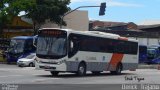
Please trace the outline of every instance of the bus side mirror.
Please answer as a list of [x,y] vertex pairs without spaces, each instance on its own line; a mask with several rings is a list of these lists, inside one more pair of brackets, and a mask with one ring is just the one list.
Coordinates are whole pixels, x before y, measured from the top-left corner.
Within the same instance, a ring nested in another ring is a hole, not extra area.
[[73,42],[71,40],[70,47],[72,50],[74,47]]
[[33,41],[33,46],[37,47],[37,36],[38,35],[34,36]]

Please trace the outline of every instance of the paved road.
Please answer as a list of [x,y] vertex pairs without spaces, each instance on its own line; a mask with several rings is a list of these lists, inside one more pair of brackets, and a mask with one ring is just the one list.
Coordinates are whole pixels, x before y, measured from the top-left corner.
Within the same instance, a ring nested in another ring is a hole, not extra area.
[[[122,75],[112,75],[108,72],[105,72],[99,75],[93,75],[90,73],[86,74],[88,75],[84,77],[78,77],[74,74],[68,73],[62,73],[57,77],[52,77],[49,72],[41,70],[35,70],[34,67],[26,67],[22,68],[15,66],[17,65],[12,65],[0,64],[0,90],[132,90],[160,90],[160,85],[156,86],[157,87],[159,88],[155,89],[148,89],[149,86],[147,85],[154,84],[160,84],[159,79],[160,81],[160,70],[154,69],[149,69],[150,68],[154,68],[151,66],[148,67],[146,66],[147,65],[139,67],[142,68],[135,71],[123,71]],[[129,84],[129,88],[128,87],[124,87]],[[144,67],[148,69],[142,69]],[[141,86],[142,84],[143,86],[143,87]]]
[[56,77],[52,77],[49,72],[41,70],[35,70],[34,67],[26,67],[22,68],[15,66],[17,65],[12,65],[0,64],[0,83],[4,83],[29,84],[141,84],[145,83],[154,84],[160,84],[159,79],[160,81],[160,70],[154,69],[139,69],[135,71],[124,71],[123,70],[122,75],[112,75],[108,72],[105,72],[99,75],[93,75],[90,73],[86,74],[88,75],[84,77],[78,77],[74,74],[70,73],[62,73],[58,76]]

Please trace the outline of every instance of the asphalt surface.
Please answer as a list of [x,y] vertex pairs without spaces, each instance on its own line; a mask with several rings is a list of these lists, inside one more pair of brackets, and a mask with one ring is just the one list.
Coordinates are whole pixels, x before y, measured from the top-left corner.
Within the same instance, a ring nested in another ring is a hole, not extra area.
[[[112,75],[108,72],[103,72],[102,74],[98,75],[94,75],[89,72],[87,72],[87,75],[83,77],[79,77],[74,74],[70,73],[60,73],[60,75],[56,77],[51,76],[50,72],[41,70],[35,70],[35,68],[33,67],[24,67],[22,68],[15,65],[0,64],[0,84],[4,85],[3,86],[3,87],[7,84],[11,84],[18,85],[20,84],[19,88],[23,88],[22,87],[25,89],[16,89],[19,90],[36,90],[44,90],[45,86],[46,87],[48,88],[50,85],[50,89],[46,89],[49,90],[55,88],[55,90],[72,90],[70,89],[77,90],[81,90],[79,89],[88,90],[86,89],[92,87],[92,90],[97,90],[96,88],[106,89],[106,87],[111,89],[112,88],[122,88],[122,85],[125,84],[160,84],[160,70],[157,70],[157,66],[153,66],[141,65],[140,68],[135,71],[123,71],[121,75]],[[116,83],[116,87],[111,85],[115,85]],[[145,68],[145,69],[143,68],[144,66]],[[40,85],[38,86],[35,85]]]

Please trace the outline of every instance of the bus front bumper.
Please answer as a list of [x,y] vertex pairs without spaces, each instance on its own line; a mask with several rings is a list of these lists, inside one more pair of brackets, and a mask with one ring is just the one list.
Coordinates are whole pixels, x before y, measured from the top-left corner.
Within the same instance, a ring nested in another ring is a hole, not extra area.
[[41,70],[50,71],[66,71],[66,67],[65,63],[61,64],[49,64],[39,63],[37,61],[35,66],[37,67],[35,68],[40,70],[41,68]]

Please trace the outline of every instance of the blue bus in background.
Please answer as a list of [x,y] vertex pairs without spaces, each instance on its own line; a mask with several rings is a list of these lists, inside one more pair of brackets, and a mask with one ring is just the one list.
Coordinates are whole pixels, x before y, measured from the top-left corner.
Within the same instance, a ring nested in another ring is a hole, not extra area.
[[37,37],[33,36],[19,36],[11,38],[10,43],[10,45],[7,50],[5,54],[7,55],[5,55],[6,57],[7,63],[16,62],[18,62],[16,61],[20,58],[23,58],[27,56],[32,53],[35,53],[36,49],[36,48],[33,44],[33,40]]
[[160,54],[160,45],[151,45],[147,48],[150,48],[158,50],[157,52],[159,56]]
[[160,62],[160,45],[150,45],[148,48],[148,60],[149,60],[148,64],[159,64]]
[[147,45],[139,45],[139,63],[144,63],[148,62],[147,55]]

